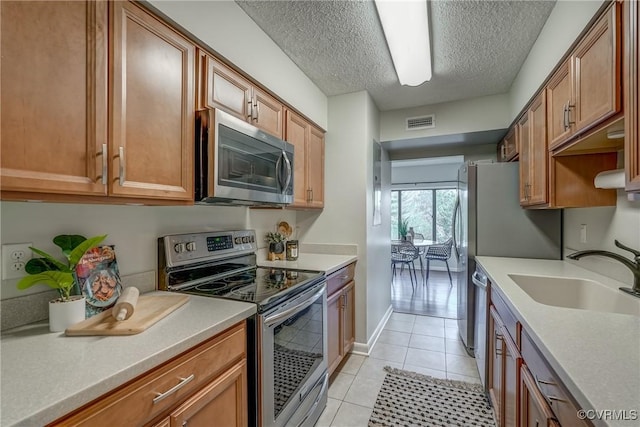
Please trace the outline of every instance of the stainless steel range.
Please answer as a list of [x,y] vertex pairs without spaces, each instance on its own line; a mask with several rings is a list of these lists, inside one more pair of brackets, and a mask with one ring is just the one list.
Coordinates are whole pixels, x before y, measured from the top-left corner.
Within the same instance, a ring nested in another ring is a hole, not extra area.
[[158,289],[212,297],[247,301],[257,304],[257,315],[248,321],[249,336],[248,341],[249,412],[250,425],[266,427],[279,426],[313,426],[326,405],[328,381],[327,366],[327,302],[325,277],[322,272],[312,271],[256,267],[256,236],[253,230],[210,232],[169,235],[158,239]]

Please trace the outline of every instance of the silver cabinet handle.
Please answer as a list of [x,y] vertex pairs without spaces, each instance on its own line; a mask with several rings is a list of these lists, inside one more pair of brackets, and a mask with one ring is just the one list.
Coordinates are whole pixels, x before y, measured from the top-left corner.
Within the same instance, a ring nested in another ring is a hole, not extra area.
[[185,378],[180,377],[180,382],[176,385],[163,393],[159,393],[155,392],[156,396],[153,400],[153,404],[155,404],[166,398],[172,394],[176,392],[190,382],[195,379],[195,375],[191,373],[191,375]]
[[570,110],[573,108],[575,108],[575,105],[570,104],[569,100],[567,103],[567,127],[569,127],[573,124],[575,124],[575,121],[571,121],[570,118]]
[[563,105],[563,127],[565,131],[568,129],[568,101],[567,103]]
[[124,187],[124,183],[126,179],[125,174],[125,160],[124,147],[120,146],[119,149],[119,185]]
[[259,105],[256,98],[255,100],[254,98],[254,105],[253,105],[255,109],[255,116],[253,119],[254,121],[258,121],[259,119]]
[[253,104],[252,100],[250,100],[246,103],[248,103],[247,118],[251,120],[253,119]]
[[553,396],[547,396],[548,399],[552,402],[552,401],[563,402],[567,402],[566,400]]
[[101,179],[101,183],[106,186],[108,182],[107,168],[108,170],[107,148],[107,144],[102,144],[102,148],[101,152],[98,152],[97,155],[102,156],[102,173],[96,178]]
[[502,160],[506,160],[506,146],[503,144],[501,147],[501,154]]
[[537,377],[537,374],[535,377],[536,382],[542,384],[556,386],[557,384],[553,382],[542,380]]

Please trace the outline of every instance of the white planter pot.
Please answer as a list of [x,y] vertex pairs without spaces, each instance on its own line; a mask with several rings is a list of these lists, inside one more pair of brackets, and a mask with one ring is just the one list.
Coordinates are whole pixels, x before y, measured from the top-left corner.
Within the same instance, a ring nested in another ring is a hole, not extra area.
[[63,302],[56,300],[49,301],[49,327],[51,332],[61,332],[66,330],[66,328],[81,321],[85,320],[85,298],[80,296],[74,296],[69,301]]

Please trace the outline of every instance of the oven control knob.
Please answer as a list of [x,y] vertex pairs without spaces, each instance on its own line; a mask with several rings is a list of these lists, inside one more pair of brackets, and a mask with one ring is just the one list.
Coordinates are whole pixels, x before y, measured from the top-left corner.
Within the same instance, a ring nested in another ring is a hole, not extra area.
[[255,241],[255,237],[253,234],[250,238],[251,243],[254,243]]
[[191,252],[196,250],[196,243],[194,242],[188,242],[186,245],[186,250]]
[[235,237],[234,242],[236,244],[241,244],[241,237]]
[[174,249],[176,253],[181,253],[185,251],[185,244],[183,243],[178,243],[174,245]]
[[249,237],[246,236],[242,237],[242,243],[248,243],[248,238]]

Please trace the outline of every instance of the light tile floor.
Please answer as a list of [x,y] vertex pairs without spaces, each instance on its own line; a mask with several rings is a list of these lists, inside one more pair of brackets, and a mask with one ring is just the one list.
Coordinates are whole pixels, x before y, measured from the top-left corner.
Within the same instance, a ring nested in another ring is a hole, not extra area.
[[329,397],[327,405],[315,427],[333,426],[338,427],[366,427],[385,375],[384,366],[399,368],[437,377],[479,383],[479,376],[474,359],[468,356],[458,337],[457,324],[455,320],[393,312],[369,357],[351,354],[334,376],[328,392]]

